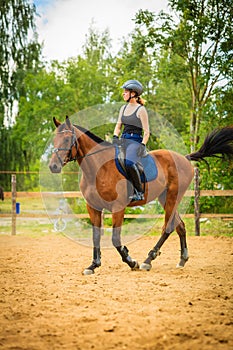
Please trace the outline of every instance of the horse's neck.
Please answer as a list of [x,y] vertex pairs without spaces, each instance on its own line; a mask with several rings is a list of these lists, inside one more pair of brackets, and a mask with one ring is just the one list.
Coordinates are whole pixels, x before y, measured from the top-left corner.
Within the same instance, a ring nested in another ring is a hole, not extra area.
[[79,130],[76,133],[77,138],[78,142],[78,154],[80,158],[85,157],[86,155],[91,153],[101,146],[101,145],[97,143],[89,137],[83,132]]
[[[88,174],[95,174],[98,169],[105,163],[108,158],[109,160],[109,155],[107,155],[108,151],[106,153],[106,150],[107,146],[97,142],[90,138],[89,136],[82,132],[78,130],[78,136],[77,134],[78,142],[78,162],[82,169],[82,171]],[[113,151],[110,147],[109,152]]]

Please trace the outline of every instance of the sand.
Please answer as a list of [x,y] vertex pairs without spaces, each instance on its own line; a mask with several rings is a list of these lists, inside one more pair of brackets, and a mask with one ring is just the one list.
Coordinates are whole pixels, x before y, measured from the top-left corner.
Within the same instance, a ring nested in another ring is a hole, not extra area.
[[[131,271],[127,265],[122,262],[118,253],[113,249],[102,249],[102,265],[92,276],[83,276],[81,271],[92,262],[92,249],[78,244],[59,234],[51,235],[34,238],[22,235],[10,236],[0,235],[1,280],[0,305],[0,349],[27,350],[47,349],[88,350],[122,349],[149,350],[180,349],[184,350],[233,349],[233,239],[224,237],[188,237],[188,241],[190,258],[184,269],[175,269],[180,256],[178,235],[174,234],[170,237],[161,249],[162,254],[154,261],[151,271]],[[128,245],[132,257],[142,262],[159,237],[145,237]]]

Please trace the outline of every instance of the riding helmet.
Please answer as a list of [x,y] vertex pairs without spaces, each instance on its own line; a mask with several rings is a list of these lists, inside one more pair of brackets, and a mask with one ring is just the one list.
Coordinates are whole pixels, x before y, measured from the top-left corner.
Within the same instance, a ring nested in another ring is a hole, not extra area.
[[123,88],[130,91],[136,92],[139,97],[141,95],[143,91],[143,87],[141,83],[137,80],[129,80],[125,82],[122,87]]

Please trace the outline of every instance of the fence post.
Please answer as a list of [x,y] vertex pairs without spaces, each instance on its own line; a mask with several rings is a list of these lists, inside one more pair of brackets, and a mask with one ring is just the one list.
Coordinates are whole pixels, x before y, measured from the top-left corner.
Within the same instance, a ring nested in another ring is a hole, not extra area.
[[196,236],[200,236],[200,215],[199,200],[200,196],[199,179],[199,169],[200,168],[196,167],[194,169],[194,206],[195,224],[195,234]]
[[12,196],[12,235],[16,235],[16,175],[14,174],[12,174],[11,179]]

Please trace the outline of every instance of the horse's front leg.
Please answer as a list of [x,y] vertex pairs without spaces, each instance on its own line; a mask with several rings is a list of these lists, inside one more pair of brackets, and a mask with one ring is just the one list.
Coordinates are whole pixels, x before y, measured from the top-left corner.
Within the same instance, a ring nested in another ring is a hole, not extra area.
[[101,266],[101,253],[100,248],[101,230],[101,226],[102,222],[101,218],[102,212],[95,209],[91,207],[87,204],[87,207],[92,225],[93,237],[93,259],[91,265],[83,271],[83,274],[86,275],[94,274],[94,271],[96,268]]
[[180,257],[180,261],[177,265],[177,268],[183,268],[185,264],[188,260],[189,258],[187,245],[186,238],[186,231],[184,222],[180,219],[180,221],[176,228],[176,230],[179,236],[180,240],[181,253]]
[[139,266],[138,262],[130,257],[128,248],[127,247],[122,245],[121,242],[121,229],[124,217],[124,210],[119,212],[112,214],[112,227],[113,225],[112,240],[113,246],[116,248],[122,258],[122,261],[126,263],[132,270],[136,270],[140,267]]

